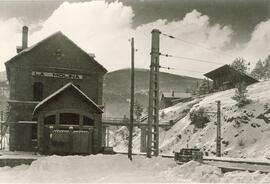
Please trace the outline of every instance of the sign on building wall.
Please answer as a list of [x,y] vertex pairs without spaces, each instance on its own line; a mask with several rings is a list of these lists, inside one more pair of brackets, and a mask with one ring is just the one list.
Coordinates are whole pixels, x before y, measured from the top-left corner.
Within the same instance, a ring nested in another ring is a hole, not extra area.
[[56,78],[71,79],[83,79],[83,76],[78,74],[72,74],[60,73],[56,73],[44,72],[32,71],[32,76],[48,77]]

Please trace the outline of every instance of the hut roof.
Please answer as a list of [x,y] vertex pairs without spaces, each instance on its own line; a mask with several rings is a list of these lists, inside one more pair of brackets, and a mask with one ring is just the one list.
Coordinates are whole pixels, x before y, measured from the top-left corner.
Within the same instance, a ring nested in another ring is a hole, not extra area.
[[242,78],[246,81],[252,83],[258,82],[258,80],[247,74],[239,71],[230,66],[231,65],[225,64],[227,65],[224,65],[220,67],[205,74],[203,75],[213,80],[217,78],[222,75],[229,75],[233,73],[233,74],[240,75],[238,76]]
[[52,100],[60,94],[67,90],[71,89],[71,88],[75,89],[76,92],[86,100],[86,102],[87,102],[94,106],[95,109],[99,112],[103,113],[103,111],[100,107],[99,105],[98,105],[93,101],[84,93],[78,88],[70,82],[58,90],[56,91],[46,98],[39,103],[38,103],[33,112],[33,114],[35,114],[46,104]]

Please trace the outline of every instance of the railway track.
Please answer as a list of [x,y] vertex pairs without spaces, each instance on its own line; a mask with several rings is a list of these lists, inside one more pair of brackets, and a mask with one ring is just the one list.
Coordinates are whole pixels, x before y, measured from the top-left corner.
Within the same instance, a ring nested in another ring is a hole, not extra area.
[[[270,173],[270,161],[264,160],[266,161],[258,160],[254,160],[238,158],[234,158],[216,157],[204,157],[203,159],[203,163],[206,164],[218,167],[219,168],[223,171],[221,172],[238,171],[245,171],[254,172],[258,171],[262,173]],[[161,157],[166,158],[174,159],[174,155],[160,155]],[[146,154],[142,153],[135,153],[132,155],[142,155],[146,156]],[[117,154],[126,154],[128,153],[121,152],[117,152]],[[184,163],[180,163],[178,164],[182,164]]]
[[[218,167],[219,168],[224,172],[235,171],[237,170],[242,171],[248,171],[253,172],[258,171],[264,173],[270,173],[270,161],[264,160],[256,160],[246,159],[236,158],[214,157],[204,157],[203,159],[203,163],[206,164]],[[27,157],[23,155],[17,154],[18,155],[0,156],[0,167],[6,166],[10,166],[13,167],[22,164],[31,164],[34,160],[38,159],[38,156],[34,155]],[[160,156],[164,158],[173,159],[174,159],[174,155],[169,155],[161,154]],[[144,153],[133,153],[133,155],[139,155],[146,156],[146,154]],[[116,154],[122,154],[127,155],[127,152],[116,152]],[[182,163],[177,163],[180,164],[184,164]]]

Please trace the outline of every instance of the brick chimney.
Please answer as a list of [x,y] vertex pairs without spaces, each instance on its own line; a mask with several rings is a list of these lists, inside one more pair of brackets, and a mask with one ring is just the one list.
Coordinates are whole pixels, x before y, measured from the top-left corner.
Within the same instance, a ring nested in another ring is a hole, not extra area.
[[22,31],[22,46],[18,46],[16,47],[17,53],[18,53],[27,48],[28,46],[28,27],[27,26],[23,26]]
[[22,31],[22,50],[26,49],[28,46],[28,27],[27,26],[23,26]]

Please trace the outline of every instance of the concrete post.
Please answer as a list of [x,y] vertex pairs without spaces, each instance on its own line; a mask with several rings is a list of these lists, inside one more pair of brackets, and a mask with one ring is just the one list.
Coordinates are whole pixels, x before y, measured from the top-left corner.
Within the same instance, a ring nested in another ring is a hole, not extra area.
[[217,101],[217,130],[216,145],[216,156],[219,157],[221,156],[221,109],[220,111],[221,106],[220,101]]

